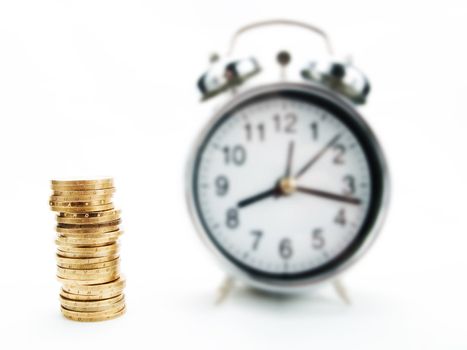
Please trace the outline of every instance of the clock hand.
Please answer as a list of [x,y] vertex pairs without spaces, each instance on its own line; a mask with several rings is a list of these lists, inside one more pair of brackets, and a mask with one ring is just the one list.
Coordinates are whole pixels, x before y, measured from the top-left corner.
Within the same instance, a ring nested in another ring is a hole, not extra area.
[[296,189],[296,191],[321,197],[324,198],[343,202],[356,205],[360,205],[361,204],[361,200],[357,198],[353,197],[350,197],[332,193],[315,189],[298,186]]
[[295,176],[295,179],[297,179],[301,176],[312,166],[323,156],[326,151],[330,148],[338,141],[342,134],[338,134],[332,138],[320,151],[316,154],[299,170]]
[[238,202],[237,205],[238,208],[242,208],[252,204],[259,201],[275,195],[279,193],[279,192],[276,185],[274,188],[261,192],[255,195],[249,197]]
[[292,194],[295,190],[305,192],[319,196],[351,203],[354,204],[359,204],[360,200],[357,199],[358,203],[355,202],[356,199],[343,196],[335,195],[330,193],[302,188],[295,188],[295,180],[304,173],[315,163],[319,160],[326,151],[336,143],[341,136],[341,134],[337,134],[326,144],[324,148],[319,151],[311,160],[304,165],[294,178],[291,178],[291,170],[293,158],[294,146],[294,141],[290,141],[288,148],[286,169],[284,179],[278,183],[278,185],[271,189],[259,193],[238,202],[237,205],[240,208],[247,206],[259,201],[275,195],[286,194]]
[[[242,208],[249,205],[254,204],[254,203],[272,196],[279,195],[283,192],[280,182],[271,189],[264,191],[252,196],[242,200],[237,203],[238,208]],[[291,170],[293,157],[294,145],[294,141],[290,141],[288,146],[287,159],[285,175],[284,179],[288,179],[291,175]]]
[[286,165],[285,178],[289,178],[291,175],[292,166],[294,147],[294,141],[290,141],[288,146],[287,161]]

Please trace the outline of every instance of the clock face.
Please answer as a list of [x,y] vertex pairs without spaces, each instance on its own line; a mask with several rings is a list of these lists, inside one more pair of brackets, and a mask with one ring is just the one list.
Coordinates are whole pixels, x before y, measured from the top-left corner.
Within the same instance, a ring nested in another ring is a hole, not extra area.
[[343,263],[353,255],[365,241],[379,211],[381,194],[381,174],[375,154],[366,136],[369,131],[344,109],[331,101],[310,93],[291,91],[258,94],[236,105],[220,116],[205,137],[195,156],[192,188],[196,214],[205,232],[214,245],[231,263],[253,275],[285,279],[300,279],[322,273]]

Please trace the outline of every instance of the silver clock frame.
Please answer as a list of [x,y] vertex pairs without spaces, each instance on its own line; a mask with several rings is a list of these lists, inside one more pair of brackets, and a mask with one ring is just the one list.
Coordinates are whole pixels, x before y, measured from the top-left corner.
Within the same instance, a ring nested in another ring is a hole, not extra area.
[[[349,268],[365,254],[378,236],[384,221],[389,204],[390,184],[389,174],[385,157],[381,148],[373,132],[360,114],[351,103],[338,95],[328,88],[309,83],[305,84],[286,82],[280,82],[252,88],[235,96],[220,109],[214,115],[198,136],[193,144],[186,168],[186,198],[191,218],[201,239],[216,258],[224,269],[230,276],[243,282],[250,286],[266,291],[289,293],[303,290],[325,281],[331,281]],[[370,230],[366,235],[365,240],[351,256],[339,265],[320,274],[309,278],[296,280],[282,280],[255,276],[236,265],[218,249],[204,228],[197,211],[194,195],[193,181],[195,161],[198,153],[205,139],[215,124],[228,112],[237,106],[259,95],[267,93],[279,92],[284,90],[301,92],[321,97],[330,101],[346,111],[364,131],[369,142],[381,166],[382,176],[382,195],[380,209]]]

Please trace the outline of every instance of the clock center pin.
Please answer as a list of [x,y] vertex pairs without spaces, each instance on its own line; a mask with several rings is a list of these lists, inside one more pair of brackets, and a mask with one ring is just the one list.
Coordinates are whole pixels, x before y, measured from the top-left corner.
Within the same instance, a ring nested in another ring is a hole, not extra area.
[[296,180],[292,177],[285,177],[279,181],[279,188],[282,194],[286,195],[290,195],[296,191],[297,187]]

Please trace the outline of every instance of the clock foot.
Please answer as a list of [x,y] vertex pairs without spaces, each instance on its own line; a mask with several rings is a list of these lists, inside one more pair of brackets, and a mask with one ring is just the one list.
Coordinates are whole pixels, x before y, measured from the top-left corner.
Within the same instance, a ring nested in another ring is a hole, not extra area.
[[346,289],[344,285],[340,279],[335,279],[333,282],[333,286],[337,294],[345,304],[350,305],[351,303],[351,301]]
[[219,287],[217,293],[215,304],[218,305],[222,304],[226,299],[232,290],[234,286],[234,279],[230,276],[226,276],[222,283]]

